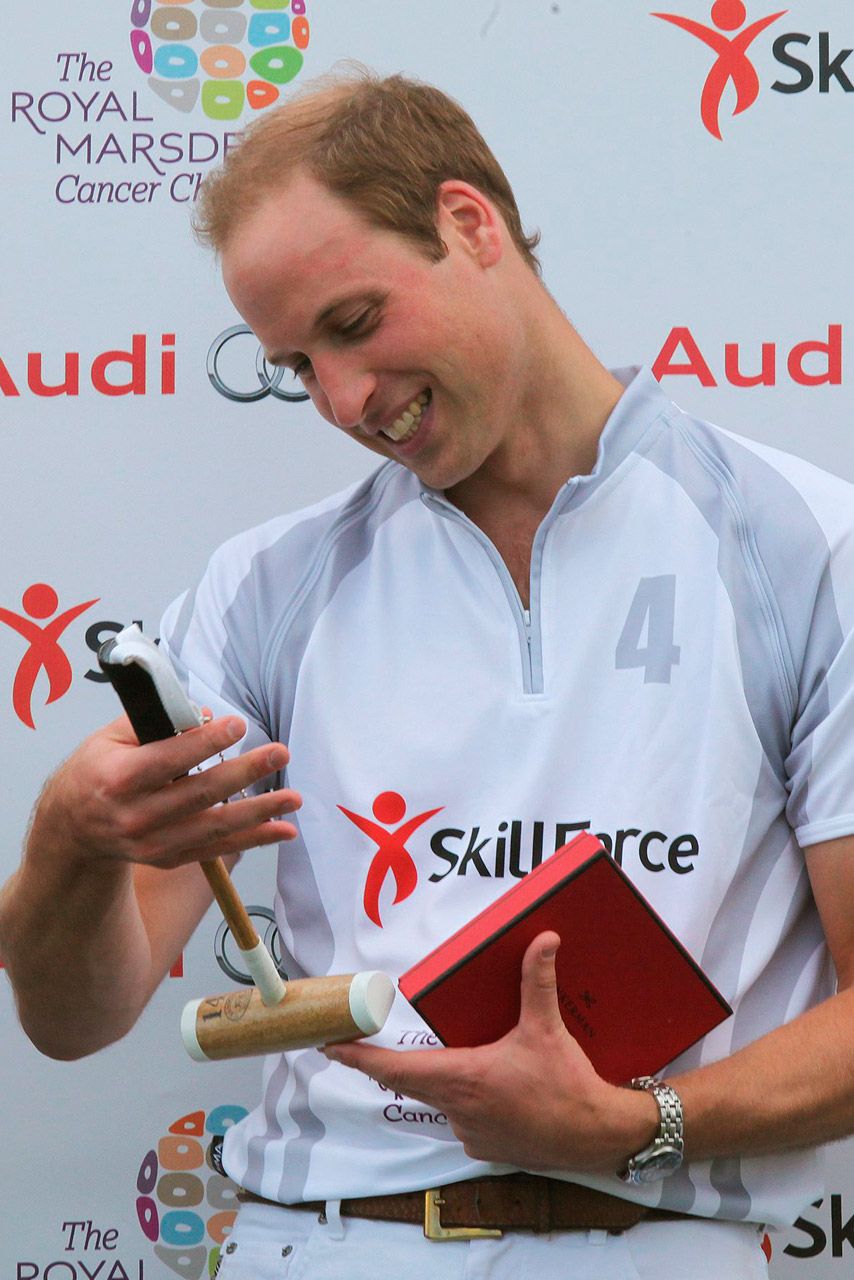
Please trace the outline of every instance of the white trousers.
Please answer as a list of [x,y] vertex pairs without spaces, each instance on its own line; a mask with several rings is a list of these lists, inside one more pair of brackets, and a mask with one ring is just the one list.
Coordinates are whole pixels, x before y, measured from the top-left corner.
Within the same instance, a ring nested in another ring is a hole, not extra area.
[[328,1202],[325,1223],[313,1212],[253,1204],[244,1205],[221,1253],[218,1280],[498,1280],[768,1280],[768,1267],[761,1246],[762,1233],[755,1225],[716,1222],[702,1219],[644,1222],[617,1236],[602,1231],[549,1233],[510,1232],[501,1239],[432,1242],[425,1238],[419,1226],[339,1217],[336,1202]]

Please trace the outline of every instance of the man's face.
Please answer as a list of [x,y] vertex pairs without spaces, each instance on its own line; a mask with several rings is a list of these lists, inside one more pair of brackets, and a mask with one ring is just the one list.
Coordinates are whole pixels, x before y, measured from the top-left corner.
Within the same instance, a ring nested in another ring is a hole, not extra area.
[[508,350],[507,307],[489,269],[484,267],[471,234],[472,217],[440,208],[438,226],[450,252],[437,264],[402,237],[370,225],[356,212],[308,175],[296,175],[284,190],[273,195],[237,227],[222,257],[224,281],[231,298],[260,341],[270,363],[294,368],[322,416],[375,452],[400,462],[433,488],[448,488],[476,473],[509,438],[512,417],[503,352]]

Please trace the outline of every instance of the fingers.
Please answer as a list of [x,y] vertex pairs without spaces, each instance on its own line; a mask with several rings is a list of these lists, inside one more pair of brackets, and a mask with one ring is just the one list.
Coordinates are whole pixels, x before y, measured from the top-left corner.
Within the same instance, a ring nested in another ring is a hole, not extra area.
[[60,813],[65,813],[64,827],[76,855],[112,858],[166,868],[295,838],[296,828],[284,818],[301,806],[299,794],[286,788],[234,800],[240,793],[285,768],[290,756],[283,744],[267,744],[198,772],[196,766],[241,739],[246,725],[234,715],[186,732],[181,736],[140,746],[125,716],[93,735],[62,769],[51,786]]
[[[289,752],[282,743],[266,744],[202,770],[197,767],[240,740],[245,735],[245,725],[237,716],[223,718],[175,737],[139,746],[110,758],[109,792],[119,802],[132,807],[133,820],[144,829],[147,824],[156,825],[166,820],[175,821],[221,804],[283,769],[289,763]],[[274,816],[298,807],[292,801],[296,793],[281,791],[273,804]],[[107,728],[113,739],[128,745],[127,725],[123,718]]]
[[[350,1043],[323,1047],[321,1051],[331,1060],[359,1070],[389,1089],[441,1110],[446,1110],[452,1097],[460,1100],[465,1090],[466,1072],[461,1070],[461,1056],[454,1050],[412,1050],[400,1052],[367,1045]],[[462,1051],[467,1055],[473,1051]]]
[[283,821],[284,815],[295,812],[302,804],[298,792],[285,788],[268,791],[258,796],[235,798],[240,792],[283,768],[289,759],[288,751],[280,743],[257,748],[245,755],[179,778],[145,797],[139,797],[126,816],[135,825],[130,833],[137,843],[147,839],[152,855],[164,866],[177,865],[191,859],[205,859],[294,838],[297,833],[293,824]]
[[[221,804],[281,770],[289,760],[287,750],[277,743],[273,746],[265,745],[234,759],[226,761],[200,772],[192,772],[176,779],[143,798],[141,807],[150,821],[155,823],[166,817],[178,819]],[[274,814],[294,810],[289,800],[297,794],[288,790],[264,793],[280,796],[286,808],[274,808]]]
[[144,791],[153,790],[194,769],[200,764],[233,746],[245,736],[246,725],[238,716],[227,716],[170,738],[139,746],[128,722],[119,721],[108,727],[107,732],[114,739],[126,744],[132,743],[137,746],[131,761],[126,763],[129,789]]
[[168,869],[172,869],[193,861],[204,861],[241,853],[247,850],[294,839],[298,833],[295,825],[280,817],[259,817],[256,800],[239,802],[203,813],[194,819],[174,826],[148,842],[135,842],[132,848],[132,860]]
[[[293,824],[285,820],[285,815],[295,812],[303,803],[298,793],[290,789],[279,789],[222,803],[230,797],[235,785],[234,771],[230,767],[235,761],[178,780],[145,797],[137,797],[130,803],[121,806],[116,818],[117,841],[113,845],[115,852],[126,859],[173,867],[191,860],[202,860],[294,838],[297,833]],[[267,772],[266,763],[272,754],[269,748],[259,748],[260,763],[250,761],[247,773],[236,778],[237,784],[246,783]]]
[[523,961],[521,987],[521,1005],[519,1028],[540,1033],[565,1030],[559,1007],[555,963],[555,959],[561,938],[555,933],[550,931],[539,935],[527,948]]

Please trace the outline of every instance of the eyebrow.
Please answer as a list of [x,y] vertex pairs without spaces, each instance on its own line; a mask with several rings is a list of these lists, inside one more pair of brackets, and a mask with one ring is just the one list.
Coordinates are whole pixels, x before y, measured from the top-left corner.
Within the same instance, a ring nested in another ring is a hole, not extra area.
[[[317,314],[312,324],[311,333],[312,337],[319,334],[340,311],[346,308],[363,303],[373,305],[381,304],[387,296],[387,292],[370,289],[362,292],[358,291],[346,294],[332,301]],[[288,365],[293,363],[295,356],[302,353],[275,353],[266,356],[267,362],[273,365]]]

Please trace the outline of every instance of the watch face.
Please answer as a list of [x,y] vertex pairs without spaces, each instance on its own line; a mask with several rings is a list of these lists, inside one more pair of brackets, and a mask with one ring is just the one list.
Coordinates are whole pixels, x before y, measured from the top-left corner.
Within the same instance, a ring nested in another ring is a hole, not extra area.
[[643,1159],[640,1163],[636,1162],[632,1174],[632,1181],[639,1183],[649,1183],[657,1181],[673,1173],[681,1166],[683,1158],[681,1151],[674,1147],[663,1144],[658,1150]]

